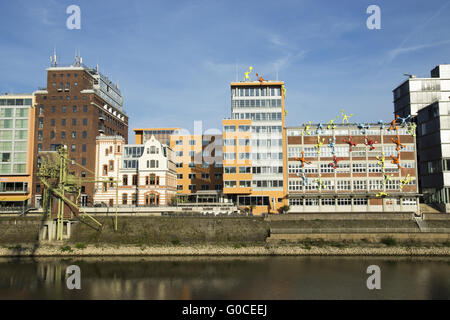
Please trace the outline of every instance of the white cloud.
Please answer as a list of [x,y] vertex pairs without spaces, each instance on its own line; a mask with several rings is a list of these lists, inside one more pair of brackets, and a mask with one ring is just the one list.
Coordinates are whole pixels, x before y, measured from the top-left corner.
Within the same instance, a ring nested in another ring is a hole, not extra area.
[[422,49],[434,47],[450,43],[450,39],[448,40],[440,41],[438,42],[419,45],[407,47],[400,47],[389,51],[388,54],[388,58],[389,62],[393,60],[398,56],[402,54],[408,53],[420,50]]

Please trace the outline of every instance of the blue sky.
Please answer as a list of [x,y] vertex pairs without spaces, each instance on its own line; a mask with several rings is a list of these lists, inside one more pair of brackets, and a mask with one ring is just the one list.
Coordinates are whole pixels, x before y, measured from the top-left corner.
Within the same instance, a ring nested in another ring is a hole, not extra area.
[[[353,122],[376,122],[381,119],[391,121],[393,111],[392,89],[405,79],[402,73],[412,73],[421,76],[429,76],[429,71],[436,65],[450,62],[450,1],[374,1],[348,0],[332,1],[103,1],[12,1],[0,0],[0,92],[31,92],[46,84],[45,69],[56,45],[60,63],[73,63],[75,49],[80,49],[84,64],[92,66],[99,64],[100,71],[118,83],[124,97],[124,107],[130,119],[130,142],[134,141],[131,129],[137,127],[180,127],[192,130],[194,120],[202,120],[204,129],[221,127],[221,119],[231,116],[229,82],[236,80],[236,64],[239,81],[250,66],[266,79],[275,79],[278,69],[278,78],[286,82],[287,95],[286,102],[288,126],[299,125],[308,121],[325,122],[336,116],[343,106],[346,113],[354,113]],[[67,30],[66,25],[66,9],[71,3],[81,7],[81,30]],[[367,7],[376,3],[381,9],[381,30],[370,30],[366,27]]]

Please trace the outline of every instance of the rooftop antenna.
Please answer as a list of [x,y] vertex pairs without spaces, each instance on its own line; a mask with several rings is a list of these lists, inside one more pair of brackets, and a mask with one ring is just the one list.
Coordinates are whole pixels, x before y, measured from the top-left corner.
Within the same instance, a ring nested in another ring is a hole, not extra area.
[[53,56],[50,57],[51,65],[52,66],[56,67],[57,65],[57,58],[56,51],[56,47],[55,45],[54,50]]

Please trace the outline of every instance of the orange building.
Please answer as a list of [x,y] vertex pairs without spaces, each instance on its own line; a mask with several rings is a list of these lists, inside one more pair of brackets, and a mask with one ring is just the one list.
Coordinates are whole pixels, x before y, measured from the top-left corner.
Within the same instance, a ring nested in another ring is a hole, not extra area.
[[32,205],[31,200],[32,181],[34,144],[34,103],[35,99],[33,94],[6,94],[0,96],[0,208],[14,208]]
[[222,190],[223,186],[222,173],[222,134],[198,135],[194,135],[178,133],[170,136],[170,148],[174,151],[177,174],[177,193],[179,197],[191,202],[220,202],[222,198]]
[[223,120],[223,164],[224,196],[235,203],[240,207],[246,207],[251,208],[253,214],[272,213],[277,213],[281,206],[286,205],[287,186],[285,182],[287,178],[286,173],[287,159],[284,151],[286,147],[285,130],[284,81],[264,81],[231,82],[231,107],[232,111],[231,118]]
[[170,141],[170,136],[179,130],[181,129],[179,128],[136,128],[132,130],[135,132],[135,144],[143,144],[148,140],[150,139],[152,135],[159,141],[164,144],[169,145]]

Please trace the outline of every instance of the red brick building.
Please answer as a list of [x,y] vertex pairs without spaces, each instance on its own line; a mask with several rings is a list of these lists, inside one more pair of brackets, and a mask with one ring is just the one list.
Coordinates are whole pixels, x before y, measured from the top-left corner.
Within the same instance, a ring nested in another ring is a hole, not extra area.
[[94,180],[95,164],[96,137],[103,134],[110,135],[118,135],[124,137],[126,144],[128,140],[128,117],[123,109],[123,98],[117,86],[95,68],[90,68],[84,65],[80,57],[76,57],[75,64],[64,66],[53,63],[51,67],[47,68],[47,86],[35,92],[35,146],[34,163],[38,164],[34,167],[33,178],[34,189],[32,190],[33,204],[40,206],[42,187],[37,176],[41,162],[39,151],[54,151],[61,145],[67,145],[69,157],[72,161],[69,165],[69,169],[82,179],[82,194],[79,201],[81,205],[91,205],[94,191],[94,183],[89,181]]

